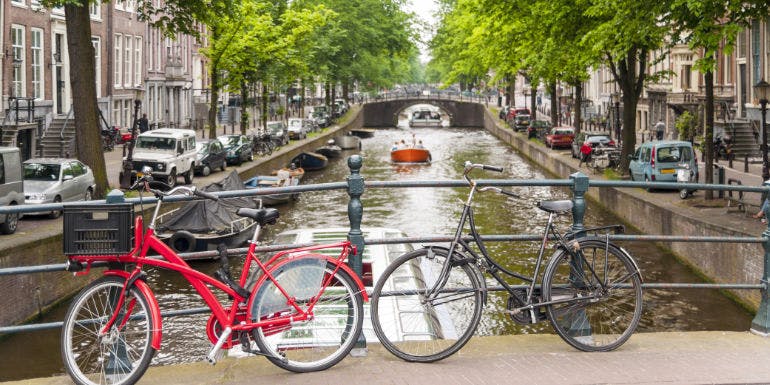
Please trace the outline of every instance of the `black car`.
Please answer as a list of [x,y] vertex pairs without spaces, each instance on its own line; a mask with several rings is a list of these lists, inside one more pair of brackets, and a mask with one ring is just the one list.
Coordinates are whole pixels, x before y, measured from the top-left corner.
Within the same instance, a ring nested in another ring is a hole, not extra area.
[[195,173],[205,176],[207,176],[213,171],[218,169],[225,170],[227,165],[226,156],[227,152],[224,147],[224,145],[217,139],[211,140],[207,140],[197,140],[196,143],[197,154],[194,169]]
[[236,164],[239,165],[245,161],[249,161],[253,160],[253,145],[249,136],[243,135],[223,135],[217,138],[224,145],[226,152],[226,160],[228,165]]
[[522,114],[520,115],[516,115],[512,123],[512,127],[514,131],[526,130],[528,127],[530,123],[531,118],[530,115],[526,115]]
[[549,121],[541,120],[531,120],[527,128],[527,133],[528,139],[536,138],[542,140],[544,140],[546,133],[550,131],[551,125]]

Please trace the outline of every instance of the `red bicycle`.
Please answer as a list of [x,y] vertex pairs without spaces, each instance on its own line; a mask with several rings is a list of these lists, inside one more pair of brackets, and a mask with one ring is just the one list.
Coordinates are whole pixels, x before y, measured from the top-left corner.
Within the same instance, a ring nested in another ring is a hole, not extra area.
[[[69,270],[81,274],[87,274],[95,262],[107,262],[109,266],[102,276],[81,290],[73,300],[65,316],[61,338],[61,352],[66,371],[77,384],[134,384],[145,373],[155,352],[161,348],[162,316],[152,290],[145,281],[144,266],[148,265],[180,272],[195,289],[212,312],[205,331],[213,346],[206,358],[212,365],[227,350],[239,343],[245,352],[264,356],[277,366],[297,373],[323,370],[337,364],[353,348],[362,330],[363,304],[368,298],[362,282],[344,261],[356,249],[348,242],[310,246],[278,252],[263,262],[254,254],[261,226],[275,223],[279,213],[274,209],[238,209],[237,214],[255,220],[255,230],[237,283],[230,275],[226,250],[220,249],[222,266],[213,277],[193,269],[170,248],[154,235],[155,222],[164,198],[179,193],[217,200],[217,196],[182,185],[167,192],[149,188],[147,177],[136,183],[159,198],[150,224],[145,232],[141,215],[134,220],[134,242],[131,251],[118,255],[69,255]],[[220,303],[212,288],[227,294],[233,301],[227,305]],[[337,257],[315,253],[329,249],[340,250]],[[150,249],[163,258],[147,258]],[[65,249],[67,244],[67,231],[65,227]],[[87,243],[89,236],[79,236]]]

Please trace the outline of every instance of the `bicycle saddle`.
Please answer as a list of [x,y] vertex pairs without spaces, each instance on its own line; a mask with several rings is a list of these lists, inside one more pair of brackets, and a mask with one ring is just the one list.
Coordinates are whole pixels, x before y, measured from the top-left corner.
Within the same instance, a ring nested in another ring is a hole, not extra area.
[[255,220],[260,226],[267,224],[274,224],[279,216],[278,210],[274,208],[262,208],[258,209],[244,208],[240,208],[235,212],[238,216],[251,218]]
[[566,213],[571,210],[573,206],[573,202],[570,200],[556,200],[552,201],[540,201],[537,203],[537,207],[544,211],[551,213],[562,214]]

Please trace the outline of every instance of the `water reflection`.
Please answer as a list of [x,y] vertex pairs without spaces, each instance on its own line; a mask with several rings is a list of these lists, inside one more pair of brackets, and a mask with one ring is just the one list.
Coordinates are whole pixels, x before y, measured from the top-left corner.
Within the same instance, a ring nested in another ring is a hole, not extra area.
[[[466,160],[505,167],[504,173],[479,173],[481,178],[541,179],[546,177],[541,171],[531,166],[508,147],[483,130],[459,128],[407,128],[403,125],[398,128],[379,129],[373,138],[363,139],[363,167],[361,171],[366,180],[456,180],[462,177],[463,164]],[[398,228],[411,236],[452,235],[467,192],[467,188],[411,188],[407,189],[367,189],[362,197],[364,213],[362,226]],[[748,330],[751,320],[750,315],[714,290],[689,290],[675,291],[649,290],[645,293],[645,309],[639,331],[728,330]],[[560,188],[538,187],[514,188],[524,198],[516,199],[496,194],[479,194],[475,202],[476,222],[481,234],[540,234],[548,216],[534,206],[538,200],[569,198],[569,191]],[[0,381],[64,372],[58,354],[58,331],[16,334],[0,344]],[[269,242],[280,232],[288,229],[348,226],[347,205],[349,199],[345,190],[302,193],[299,200],[279,207],[281,217],[278,224],[265,230],[264,240]],[[210,347],[205,334],[206,315],[164,318],[163,345],[153,364],[199,361]],[[630,242],[623,245],[638,260],[646,282],[697,282],[701,281],[669,255],[650,244]],[[180,275],[150,271],[149,280],[163,309],[179,309],[204,306],[202,302]],[[478,334],[552,333],[551,325],[546,322],[531,326],[518,326],[502,312],[506,307],[507,295],[495,294],[490,297]],[[487,244],[489,251],[511,269],[528,272],[533,270],[538,248],[538,242],[494,242]],[[431,152],[434,160],[430,165],[395,165],[390,162],[389,152],[393,142],[411,138],[413,132]],[[307,173],[303,179],[306,184],[342,181],[349,175],[346,158],[356,152],[346,151],[341,158],[330,160],[330,165],[323,171]],[[616,218],[589,202],[585,220],[587,226],[617,222]],[[210,273],[219,265],[199,262],[194,266]],[[46,321],[57,321],[63,319],[63,309],[48,316]],[[558,224],[563,228],[571,225],[571,217],[561,217]],[[19,376],[19,368],[36,366]],[[43,364],[27,365],[30,357]],[[239,265],[233,259],[231,265]]]

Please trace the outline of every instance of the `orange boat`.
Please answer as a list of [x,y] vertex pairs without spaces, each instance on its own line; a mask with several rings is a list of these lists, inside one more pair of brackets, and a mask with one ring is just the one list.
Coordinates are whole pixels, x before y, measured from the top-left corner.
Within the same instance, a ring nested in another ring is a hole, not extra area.
[[415,148],[407,148],[405,149],[399,149],[391,151],[391,158],[392,162],[401,163],[431,163],[431,155],[429,151],[425,149]]

